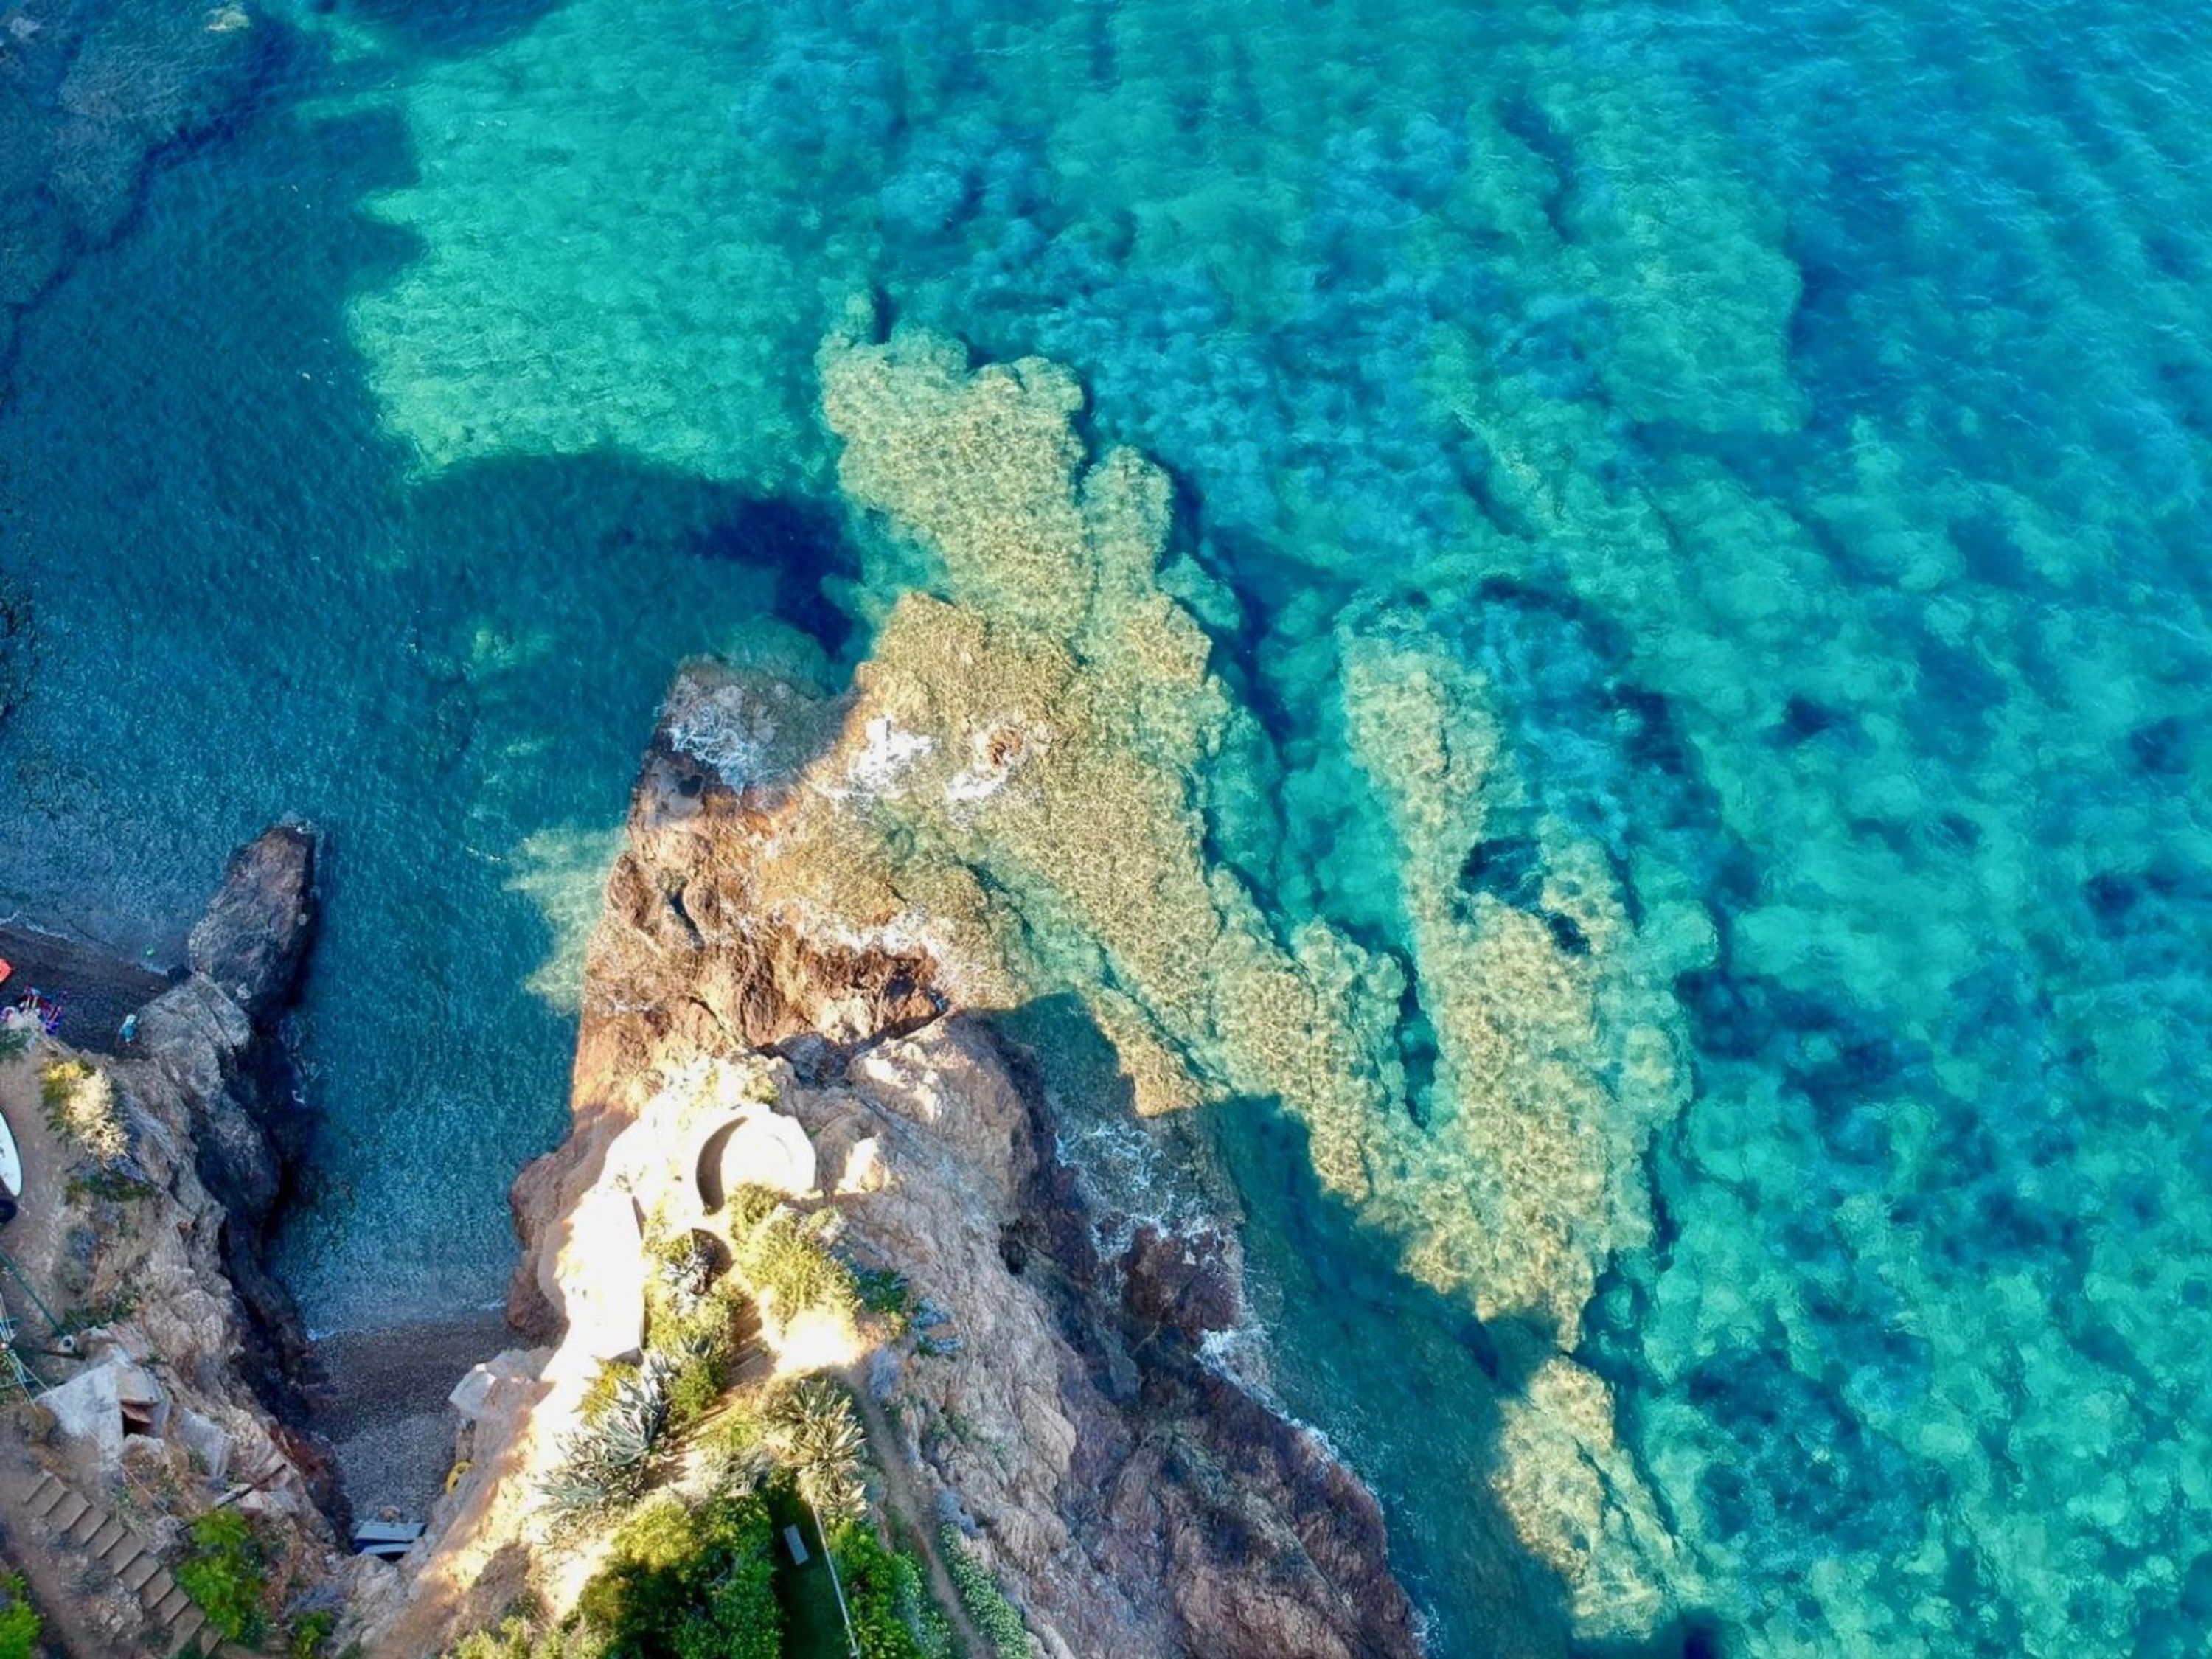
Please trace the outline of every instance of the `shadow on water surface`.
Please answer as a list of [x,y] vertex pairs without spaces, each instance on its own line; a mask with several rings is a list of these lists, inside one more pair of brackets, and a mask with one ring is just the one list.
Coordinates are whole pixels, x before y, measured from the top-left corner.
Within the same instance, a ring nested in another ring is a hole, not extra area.
[[327,830],[326,922],[300,1015],[306,1093],[325,1122],[313,1183],[287,1224],[281,1259],[317,1326],[401,1322],[497,1295],[512,1249],[504,1195],[516,1168],[560,1134],[574,1020],[543,994],[547,961],[579,945],[659,696],[682,657],[745,644],[780,614],[840,650],[853,641],[818,585],[852,565],[826,514],[808,503],[764,502],[614,454],[485,458],[424,480],[410,447],[391,436],[347,315],[353,296],[398,280],[422,248],[363,204],[416,179],[417,161],[400,114],[355,97],[390,64],[333,62],[313,35],[288,34],[252,117],[158,167],[127,232],[82,258],[26,317],[12,388],[0,398],[11,570],[32,595],[36,678],[0,730],[0,909],[21,908],[129,957],[174,948],[234,846],[282,814],[300,813]]
[[1588,1655],[1592,1659],[1716,1659],[1723,1651],[1714,1628],[1694,1614],[1642,1643],[1580,1644],[1571,1635],[1568,1589],[1557,1574],[1523,1546],[1490,1485],[1498,1464],[1502,1405],[1552,1350],[1537,1326],[1510,1318],[1480,1321],[1465,1304],[1411,1279],[1399,1268],[1399,1248],[1315,1178],[1304,1128],[1270,1103],[1243,1099],[1214,1110],[1207,1122],[1245,1212],[1245,1246],[1273,1344],[1299,1352],[1298,1376],[1281,1383],[1287,1408],[1309,1421],[1325,1422],[1358,1469],[1386,1496],[1395,1563],[1413,1592],[1440,1620],[1436,1651],[1465,1656]]
[[366,25],[381,36],[428,56],[459,58],[492,50],[526,33],[567,0],[305,0],[309,9],[321,15],[336,15]]

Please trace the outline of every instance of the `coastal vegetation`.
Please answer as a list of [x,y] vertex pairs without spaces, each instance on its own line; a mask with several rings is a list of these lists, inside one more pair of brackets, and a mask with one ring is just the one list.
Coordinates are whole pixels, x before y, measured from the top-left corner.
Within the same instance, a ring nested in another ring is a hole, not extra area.
[[120,1115],[112,1080],[103,1070],[81,1058],[52,1061],[45,1067],[41,1079],[41,1097],[50,1124],[67,1141],[102,1169],[112,1168],[128,1154],[130,1136]]
[[[816,1376],[776,1384],[760,1395],[728,1402],[700,1449],[692,1482],[626,1499],[629,1482],[653,1461],[632,1457],[635,1438],[623,1437],[624,1473],[612,1480],[592,1472],[598,1450],[572,1455],[566,1476],[589,1486],[588,1498],[570,1507],[570,1520],[613,1527],[607,1553],[563,1620],[514,1614],[449,1648],[446,1659],[838,1659],[848,1651],[846,1630],[864,1659],[949,1659],[955,1651],[951,1621],[931,1601],[921,1558],[885,1542],[866,1480],[867,1438],[848,1395],[831,1379]],[[648,1360],[608,1387],[596,1418],[601,1435],[633,1436],[628,1423]],[[778,1522],[803,1529],[823,1552],[806,1565],[777,1553]],[[1026,1656],[1027,1645],[1006,1646],[998,1632],[1020,1629],[1019,1617],[1001,1597],[994,1640],[998,1653]]]
[[940,1553],[971,1621],[993,1645],[993,1659],[1030,1659],[1033,1646],[1019,1613],[1000,1589],[988,1571],[973,1554],[957,1528],[947,1523],[939,1532]]
[[675,1370],[665,1355],[649,1350],[637,1364],[605,1367],[586,1398],[580,1425],[563,1440],[556,1468],[543,1484],[546,1498],[563,1524],[576,1526],[603,1520],[641,1499],[652,1484],[656,1455],[670,1420],[670,1385]]
[[753,1316],[743,1287],[717,1273],[716,1249],[705,1237],[687,1228],[649,1247],[650,1268],[646,1283],[648,1360],[657,1358],[666,1372],[667,1430],[679,1433],[707,1413],[727,1388],[742,1352],[744,1334]]
[[912,1553],[886,1546],[871,1526],[856,1521],[848,1522],[831,1534],[831,1550],[840,1569],[854,1637],[862,1659],[949,1659],[953,1650],[951,1629],[943,1613],[930,1603],[921,1568]]
[[[889,1541],[888,1529],[916,1519],[893,1516],[872,1498],[867,1432],[851,1393],[820,1370],[748,1382],[744,1367],[763,1316],[772,1335],[814,1314],[898,1335],[909,1329],[918,1302],[905,1276],[888,1267],[855,1268],[838,1252],[835,1209],[804,1210],[780,1192],[747,1183],[696,1225],[649,1218],[642,1237],[644,1338],[637,1358],[601,1365],[540,1489],[559,1537],[573,1547],[602,1540],[605,1553],[565,1614],[555,1619],[515,1613],[450,1649],[449,1659],[843,1659],[856,1645],[863,1659],[951,1659],[953,1622],[932,1600],[925,1555]],[[1019,1615],[997,1597],[999,1626],[1020,1632]],[[786,1531],[812,1551],[778,1551]],[[994,1636],[996,1651],[1026,1654]]]
[[19,1573],[0,1569],[0,1659],[33,1659],[38,1651],[44,1621],[29,1601],[27,1583]]
[[609,1559],[583,1591],[576,1607],[579,1623],[599,1640],[604,1659],[775,1659],[781,1650],[781,1616],[774,1590],[773,1532],[766,1504],[758,1490],[746,1486],[718,1492],[703,1503],[689,1506],[671,1494],[659,1494],[638,1510],[617,1534]]
[[860,1462],[866,1443],[865,1433],[844,1391],[826,1378],[811,1377],[777,1389],[763,1413],[769,1440],[819,1527],[826,1533],[858,1519],[866,1510],[866,1492],[860,1476]]
[[801,1216],[769,1188],[740,1187],[729,1201],[734,1271],[746,1289],[762,1306],[786,1322],[805,1311],[859,1314],[864,1304],[863,1287],[854,1269],[832,1253],[825,1234],[834,1222],[834,1212],[824,1210]]
[[188,1552],[173,1571],[178,1586],[206,1613],[210,1626],[227,1639],[252,1644],[258,1642],[267,1628],[265,1601],[269,1586],[264,1551],[249,1521],[234,1509],[218,1509],[202,1515],[190,1526]]

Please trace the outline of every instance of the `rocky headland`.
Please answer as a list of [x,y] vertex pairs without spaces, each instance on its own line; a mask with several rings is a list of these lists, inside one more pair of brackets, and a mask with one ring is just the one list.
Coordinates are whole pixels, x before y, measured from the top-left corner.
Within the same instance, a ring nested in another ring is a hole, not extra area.
[[[219,1640],[170,1576],[194,1551],[194,1524],[219,1511],[250,1517],[268,1602],[295,1613],[342,1600],[341,1504],[327,1454],[306,1424],[308,1345],[291,1300],[265,1266],[261,1249],[301,1145],[301,1123],[276,1023],[294,993],[314,929],[316,841],[312,830],[282,825],[240,850],[213,904],[191,933],[188,970],[138,1012],[131,1038],[99,1059],[18,1029],[0,1068],[27,1174],[21,1212],[3,1237],[15,1269],[1,1288],[43,1390],[0,1456],[11,1546],[52,1607],[65,1605],[73,1648],[106,1652],[138,1641]],[[47,1581],[60,1565],[71,1573],[64,1592]]]
[[[921,1536],[950,1524],[1018,1608],[1047,1655],[1386,1656],[1419,1651],[1412,1607],[1392,1577],[1376,1503],[1314,1434],[1286,1420],[1206,1352],[1244,1318],[1234,1229],[1200,1223],[1172,1232],[1101,1202],[1059,1152],[1064,1110],[1030,1054],[960,1005],[933,955],[888,927],[858,938],[768,904],[793,808],[788,790],[734,787],[662,732],[647,763],[590,963],[569,1140],[523,1174],[514,1195],[525,1251],[510,1300],[510,1322],[544,1346],[501,1357],[465,1393],[475,1419],[471,1468],[407,1570],[407,1596],[372,1628],[380,1653],[428,1652],[537,1589],[556,1617],[590,1571],[592,1548],[550,1549],[543,1488],[599,1367],[640,1350],[652,1239],[678,1231],[714,1232],[739,1190],[769,1188],[825,1226],[842,1259],[902,1282],[917,1318],[763,1317],[763,1362],[778,1370],[841,1374],[862,1400],[898,1519]],[[1158,1210],[1191,1214],[1159,1192]]]
[[[775,1644],[807,1547],[843,1568],[836,1615],[894,1659],[989,1653],[1001,1659],[1392,1659],[1424,1651],[1422,1621],[1395,1574],[1377,1500],[1320,1436],[1277,1409],[1208,1107],[1271,1101],[1303,1138],[1321,1191],[1355,1205],[1412,1279],[1517,1335],[1520,1371],[1487,1461],[1438,1475],[1466,1498],[1500,1655],[1562,1652],[1565,1621],[1631,1639],[1653,1630],[1668,1535],[1613,1435],[1610,1391],[1574,1360],[1581,1313],[1611,1252],[1650,1230],[1639,1150],[1685,1086],[1654,986],[1668,966],[1593,846],[1527,807],[1480,679],[1419,624],[1358,621],[1337,642],[1346,737],[1383,807],[1412,945],[1402,954],[1264,913],[1238,872],[1267,839],[1232,761],[1263,741],[1213,665],[1200,573],[1170,564],[1168,481],[1131,452],[1088,453],[1073,379],[1048,362],[973,368],[957,343],[919,332],[877,338],[860,310],[819,364],[861,557],[871,649],[845,681],[789,639],[679,672],[653,734],[587,960],[567,1139],[516,1180],[509,1347],[408,1422],[451,1472],[402,1560],[340,1562],[327,1523],[346,1507],[324,1448],[300,1430],[313,1357],[260,1249],[301,1139],[275,1029],[313,930],[313,838],[279,829],[244,850],[191,943],[190,972],[143,1011],[134,1048],[103,1070],[131,1124],[121,1170],[165,1200],[134,1224],[112,1182],[86,1185],[98,1247],[83,1293],[175,1284],[174,1312],[118,1312],[106,1339],[130,1366],[193,1356],[192,1411],[250,1410],[233,1434],[302,1607],[343,1600],[337,1639],[389,1659],[535,1659],[617,1650],[643,1574],[682,1615]],[[1398,1026],[1409,986],[1433,1009],[1439,1115],[1415,1115]]]

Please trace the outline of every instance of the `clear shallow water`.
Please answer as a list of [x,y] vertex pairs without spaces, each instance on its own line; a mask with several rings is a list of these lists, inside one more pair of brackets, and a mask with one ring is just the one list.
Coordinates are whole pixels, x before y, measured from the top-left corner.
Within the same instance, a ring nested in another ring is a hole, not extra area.
[[[287,1248],[312,1310],[331,1322],[496,1293],[511,1168],[558,1132],[568,1030],[541,969],[588,897],[655,696],[682,653],[790,642],[772,612],[841,639],[811,578],[838,562],[812,354],[856,287],[1000,356],[1042,351],[1083,377],[1099,434],[1137,442],[1182,482],[1185,544],[1234,596],[1208,616],[1271,743],[1222,767],[1245,809],[1220,844],[1281,927],[1318,915],[1385,948],[1407,938],[1371,787],[1342,750],[1334,629],[1347,611],[1423,611],[1486,676],[1534,803],[1601,843],[1644,915],[1686,932],[1700,966],[1674,984],[1697,1091],[1650,1155],[1658,1237],[1612,1266],[1579,1356],[1616,1387],[1619,1431],[1680,1547],[1670,1591],[1744,1652],[2194,1653],[2212,1629],[2212,1224],[2203,710],[2212,191],[2200,164],[2212,46],[2149,7],[1086,7],[1046,23],[955,7],[566,3],[423,16],[402,5],[303,15],[253,121],[161,171],[134,225],[26,319],[0,422],[40,623],[36,696],[0,734],[0,884],[127,946],[175,932],[232,842],[285,809],[334,830],[330,931],[306,1016],[331,1171]],[[1261,1117],[1224,1117],[1282,1334],[1282,1389],[1376,1474],[1449,1652],[1490,1647],[1482,1490],[1512,1354],[1389,1267]]]

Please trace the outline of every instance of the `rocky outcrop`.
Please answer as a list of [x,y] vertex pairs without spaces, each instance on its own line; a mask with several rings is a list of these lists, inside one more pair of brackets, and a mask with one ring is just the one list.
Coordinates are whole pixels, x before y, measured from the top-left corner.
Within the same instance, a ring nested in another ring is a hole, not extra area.
[[872,1357],[869,1382],[947,1513],[1019,1599],[1053,1655],[1363,1656],[1417,1652],[1409,1606],[1389,1572],[1382,1520],[1372,1497],[1312,1433],[1279,1417],[1243,1384],[1202,1361],[1200,1344],[1243,1319],[1234,1235],[1212,1227],[1170,1237],[1152,1229],[1115,1254],[1079,1177],[1053,1152],[1060,1136],[1051,1104],[986,1024],[957,1014],[915,1036],[862,1049],[829,1088],[791,1087],[778,1102],[808,1127],[854,1249],[902,1273],[945,1323]]
[[[437,1516],[438,1533],[413,1565],[411,1608],[381,1626],[383,1652],[418,1651],[491,1614],[520,1588],[535,1536],[527,1497],[595,1352],[635,1339],[622,1312],[639,1270],[633,1218],[706,1213],[741,1182],[805,1185],[803,1204],[835,1212],[838,1248],[858,1264],[902,1274],[919,1312],[903,1332],[868,1327],[856,1348],[816,1347],[805,1363],[842,1365],[894,1443],[877,1448],[927,1499],[915,1528],[957,1527],[1054,1659],[1200,1654],[1209,1659],[1362,1659],[1420,1651],[1413,1608],[1391,1574],[1376,1502],[1320,1440],[1206,1358],[1208,1344],[1243,1320],[1237,1237],[1182,1194],[1154,1191],[1156,1220],[1134,1224],[1058,1155],[1068,1104],[988,1018],[959,1009],[935,958],[895,915],[868,933],[814,925],[803,906],[769,902],[785,810],[772,789],[736,790],[664,739],[649,757],[588,969],[570,1139],[517,1181],[514,1200],[525,1251],[510,1302],[513,1322],[556,1347],[503,1357],[487,1384],[503,1404],[477,1425],[474,1474]],[[718,1112],[785,1129],[710,1139]]]
[[[82,1567],[82,1607],[124,1651],[149,1611],[161,1629],[179,1610],[138,1595],[154,1559],[171,1559],[191,1520],[222,1502],[255,1516],[276,1587],[295,1607],[353,1571],[331,1522],[339,1501],[325,1449],[303,1427],[299,1387],[307,1343],[290,1300],[261,1261],[261,1240],[284,1190],[286,1162],[271,1127],[292,1111],[274,1018],[293,992],[313,929],[314,841],[310,831],[273,829],[234,859],[223,890],[193,937],[193,963],[223,967],[228,988],[195,970],[139,1011],[135,1037],[118,1055],[95,1061],[44,1040],[8,1063],[10,1113],[36,1166],[7,1246],[25,1273],[70,1318],[74,1358],[50,1355],[42,1363],[52,1434],[38,1450],[0,1446],[10,1491],[46,1480],[128,1510],[132,1547],[85,1552],[82,1524],[70,1540],[30,1528],[26,1546],[55,1550],[54,1562]],[[28,1110],[44,1074],[78,1075],[95,1107],[48,1127]]]
[[232,855],[222,886],[188,938],[188,963],[192,972],[211,981],[252,1020],[265,1024],[289,1002],[297,985],[317,921],[315,876],[317,842],[312,831],[292,824],[271,829]]
[[220,1233],[225,1272],[249,1315],[242,1331],[248,1375],[264,1399],[295,1419],[301,1414],[299,1382],[310,1364],[307,1341],[292,1297],[264,1262],[266,1237],[286,1191],[289,1169],[303,1152],[307,1121],[294,1100],[289,1059],[272,1023],[294,994],[312,941],[317,909],[315,836],[303,827],[274,827],[232,856],[222,887],[189,938],[189,975],[140,1012],[136,1059],[118,1064],[116,1073],[136,1099],[168,1103],[179,1116],[200,1182],[222,1211]]

